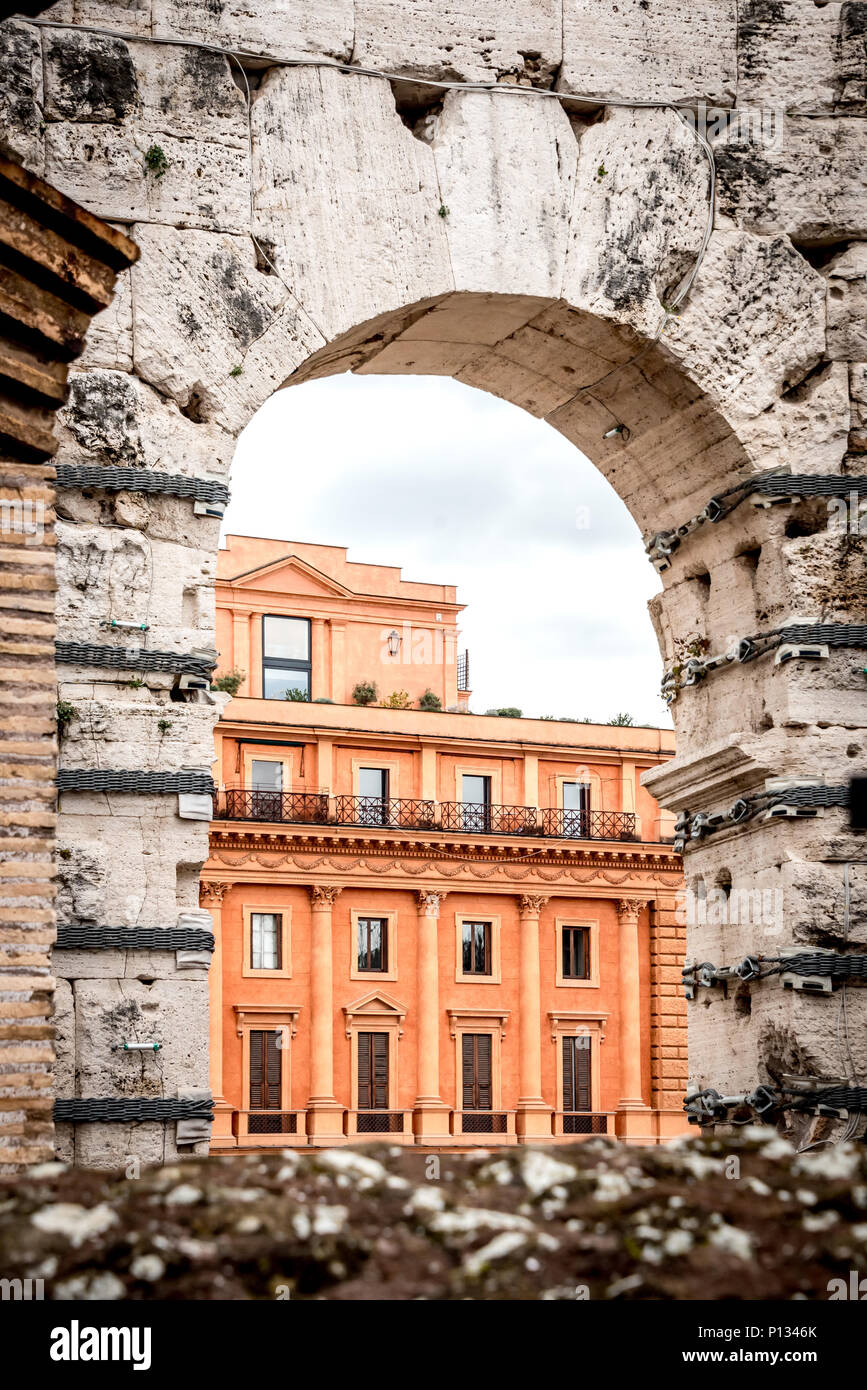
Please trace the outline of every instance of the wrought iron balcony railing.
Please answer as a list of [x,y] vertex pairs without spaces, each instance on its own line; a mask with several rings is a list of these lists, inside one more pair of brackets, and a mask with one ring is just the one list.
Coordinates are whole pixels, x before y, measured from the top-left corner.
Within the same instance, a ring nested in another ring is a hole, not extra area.
[[490,834],[539,835],[538,812],[532,807],[453,802],[442,802],[441,807],[441,823],[443,829]]
[[433,829],[436,825],[435,802],[431,800],[417,800],[402,798],[389,798],[385,799],[367,796],[339,796],[334,799],[334,818],[337,824],[400,829]]
[[636,817],[634,812],[550,808],[542,811],[542,834],[546,837],[557,837],[577,839],[634,840],[638,838],[636,828]]
[[327,793],[314,792],[282,792],[236,788],[226,790],[224,816],[228,819],[321,824],[329,823],[329,797]]
[[632,812],[552,808],[541,810],[533,807],[396,798],[348,796],[331,797],[325,792],[282,792],[235,788],[223,791],[217,815],[221,819],[363,827],[396,830],[437,830],[478,834],[611,841],[638,841],[637,816]]

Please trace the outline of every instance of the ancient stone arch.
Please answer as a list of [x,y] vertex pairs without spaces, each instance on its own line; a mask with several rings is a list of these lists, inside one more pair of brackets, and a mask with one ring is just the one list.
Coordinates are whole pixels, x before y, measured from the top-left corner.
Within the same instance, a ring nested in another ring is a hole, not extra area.
[[[36,22],[9,20],[1,29],[9,102],[8,142],[18,157],[89,209],[119,224],[140,246],[111,308],[97,318],[61,420],[57,635],[64,642],[140,645],[110,622],[149,624],[146,646],[186,654],[213,643],[213,586],[218,521],[172,494],[81,485],[80,466],[225,481],[236,435],[274,389],[343,371],[442,373],[495,393],[548,420],[593,460],[625,500],[648,542],[701,514],[710,499],[767,471],[834,479],[814,496],[808,485],[747,496],[716,524],[708,521],[656,550],[665,592],[652,607],[665,665],[682,686],[692,661],[723,653],[735,640],[796,624],[864,624],[864,523],[859,526],[857,479],[867,449],[867,339],[864,330],[866,89],[861,4],[483,0],[470,8],[401,0],[287,0],[256,8],[184,0],[61,0]],[[842,793],[783,792],[783,786],[841,788],[864,761],[864,649],[795,634],[793,659],[778,664],[773,653],[699,672],[674,702],[679,756],[652,777],[654,792],[690,820],[684,863],[691,890],[688,952],[700,961],[731,962],[782,947],[839,947],[864,941],[864,852],[848,828]],[[171,927],[198,907],[198,870],[207,855],[207,814],[188,794],[108,786],[103,772],[208,770],[215,708],[203,694],[169,698],[175,675],[63,661],[58,693],[78,710],[61,744],[63,774],[103,770],[62,793],[58,828],[59,922],[93,926]],[[62,1098],[208,1092],[206,970],[184,953],[57,950],[58,1093]],[[783,1073],[853,1075],[867,1069],[866,1008],[851,989],[847,1011],[851,1056],[840,1061],[836,998],[783,991],[777,981],[725,993],[717,986],[691,1005],[691,1074],[721,1091],[751,1090]],[[60,1151],[93,1163],[133,1151],[155,1158],[174,1151],[174,1126],[83,1125],[57,1134]],[[157,1016],[165,1047],[161,1073],[133,1081],[127,1059],[112,1051],[126,1018]],[[770,795],[782,807],[829,801],[815,816],[756,814],[750,798]],[[704,825],[697,815],[747,800],[747,818]],[[660,982],[678,1018],[685,1009],[677,980]],[[714,106],[714,160],[698,137]],[[798,641],[828,648],[819,659],[797,655]],[[399,80],[334,67],[335,62],[397,74]]]

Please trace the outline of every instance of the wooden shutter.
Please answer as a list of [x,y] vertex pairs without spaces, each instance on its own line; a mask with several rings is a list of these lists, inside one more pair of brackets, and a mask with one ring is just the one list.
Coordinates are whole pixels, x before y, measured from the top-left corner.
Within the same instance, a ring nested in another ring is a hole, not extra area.
[[387,1033],[359,1032],[358,1037],[358,1110],[388,1109],[389,1097],[389,1042]]
[[492,1038],[490,1033],[481,1034],[464,1034],[462,1038],[462,1074],[463,1110],[492,1110]]
[[250,1034],[250,1095],[249,1106],[250,1110],[281,1109],[282,1055],[279,1045],[279,1031],[252,1030]]
[[566,1037],[562,1038],[563,1057],[563,1112],[583,1112],[591,1110],[591,1061],[590,1044],[582,1039]]

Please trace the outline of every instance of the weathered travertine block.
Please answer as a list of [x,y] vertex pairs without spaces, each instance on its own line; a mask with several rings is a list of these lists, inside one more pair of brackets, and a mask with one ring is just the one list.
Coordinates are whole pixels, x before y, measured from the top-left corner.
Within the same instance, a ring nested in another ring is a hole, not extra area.
[[[79,1095],[95,1097],[152,1096],[174,1096],[181,1086],[207,1085],[207,1057],[199,1042],[207,1030],[207,983],[204,979],[162,980],[157,990],[138,980],[109,981],[99,980],[77,981],[75,988],[76,1030],[76,1059]],[[123,1041],[159,1042],[164,1045],[159,1052],[123,1052]]]
[[69,723],[63,738],[61,763],[64,768],[84,768],[93,765],[93,750],[96,745],[104,757],[104,766],[114,769],[172,772],[188,767],[208,768],[214,759],[213,734],[214,712],[210,705],[173,702],[153,704],[150,695],[139,701],[134,698],[141,693],[135,689],[127,692],[125,700],[107,701],[76,699],[76,715]]
[[384,311],[449,291],[453,287],[445,225],[448,215],[438,187],[433,152],[401,123],[388,83],[316,69],[269,71],[253,104],[254,186],[257,234],[274,247],[274,260],[289,285],[304,284],[303,307],[321,332],[331,338]]
[[152,7],[152,29],[155,37],[178,37],[204,41],[226,48],[241,49],[248,53],[293,58],[312,56],[347,60],[351,54],[353,42],[354,10],[353,0],[316,0],[315,4],[301,0],[222,0],[217,4],[203,4],[198,0],[148,0]]
[[248,238],[137,225],[133,232],[143,254],[133,275],[135,364],[137,373],[160,392],[176,401],[193,419],[213,421],[226,430],[238,432],[258,407],[324,339],[282,281],[258,268],[254,246]]
[[[849,370],[850,411],[851,409],[849,448],[858,455],[867,453],[867,362],[851,363]],[[853,461],[852,472],[860,467],[860,460],[856,457]]]
[[41,12],[43,18],[83,25],[89,25],[121,32],[149,35],[151,31],[151,10],[152,0],[58,0]]
[[131,275],[128,270],[117,277],[114,295],[110,305],[95,316],[88,332],[84,351],[76,364],[79,369],[92,368],[103,368],[113,371],[130,373],[133,367],[132,352],[132,308]]
[[[196,872],[208,856],[207,822],[181,820],[177,814],[177,796],[63,792],[61,799],[61,848],[70,852],[70,858],[61,862],[71,866],[65,880],[69,886],[60,896],[64,920],[85,925],[162,926],[176,922],[178,878],[181,868],[192,865]],[[82,885],[77,884],[76,867],[82,868]]]
[[43,146],[41,130],[43,90],[41,53],[38,29],[22,22],[12,21],[0,26],[0,70],[2,74],[0,85],[0,152],[22,162],[32,172],[42,174]]
[[[213,623],[201,624],[212,614],[215,552],[149,538],[134,529],[115,530],[97,526],[59,523],[58,532],[61,547],[58,558],[60,585],[57,611],[58,639],[73,641],[109,640],[99,625],[110,620],[148,624],[147,643],[158,650],[181,650],[213,644]],[[121,644],[141,646],[143,634],[127,633],[119,640]]]
[[670,321],[661,345],[674,355],[683,370],[693,373],[712,397],[732,416],[751,418],[774,403],[783,391],[800,382],[823,357],[825,342],[825,290],[823,280],[783,236],[762,238],[739,231],[716,231],[682,315]]
[[867,244],[852,245],[831,260],[823,270],[828,284],[827,315],[827,355],[834,360],[857,362],[867,360]]
[[851,114],[867,113],[867,68],[864,57],[864,23],[862,3],[840,3],[812,4],[799,0],[747,0],[739,6],[737,105],[742,109],[763,108],[779,111],[810,113],[844,111]]
[[143,468],[201,478],[211,475],[224,481],[228,474],[235,441],[233,436],[213,423],[190,420],[174,403],[135,376],[121,371],[98,369],[87,372],[77,372],[70,375],[68,401],[58,416],[59,461],[78,464],[101,464]]
[[672,111],[639,112],[610,108],[602,121],[591,126],[581,135],[575,197],[562,293],[567,301],[608,317],[625,320],[651,334],[657,331],[664,312],[660,305],[671,298],[687,271],[694,265],[708,221],[709,168],[692,132]]
[[411,0],[356,0],[353,60],[365,66],[441,80],[488,81],[514,76],[538,86],[550,86],[562,59],[562,0],[444,0],[420,6]]
[[[432,146],[442,202],[447,211],[444,223],[456,286],[460,289],[497,290],[508,280],[516,293],[560,297],[579,146],[566,115],[558,103],[517,96],[511,99],[491,94],[450,92],[437,121]],[[504,220],[515,227],[516,234],[504,264],[498,230]]]
[[752,456],[761,467],[787,466],[793,473],[835,473],[840,471],[847,448],[849,425],[848,373],[845,363],[834,362],[821,369],[813,369],[802,382],[789,388],[779,400],[739,427],[740,437],[748,442]]
[[249,146],[245,98],[233,82],[227,57],[197,49],[154,47],[113,37],[58,29],[45,31],[46,138],[46,173],[61,189],[107,218],[127,221],[145,220],[239,232],[249,227]]
[[631,99],[688,104],[702,100],[715,105],[732,105],[737,79],[736,33],[738,11],[734,0],[593,0],[563,0],[563,66],[557,88],[597,100],[612,98],[627,102]]
[[794,242],[813,245],[867,236],[867,119],[853,118],[839,120],[791,118],[785,121],[783,140],[774,149],[739,135],[719,139],[714,146],[718,172],[718,205],[720,212],[735,219],[740,226],[761,234],[787,233]]

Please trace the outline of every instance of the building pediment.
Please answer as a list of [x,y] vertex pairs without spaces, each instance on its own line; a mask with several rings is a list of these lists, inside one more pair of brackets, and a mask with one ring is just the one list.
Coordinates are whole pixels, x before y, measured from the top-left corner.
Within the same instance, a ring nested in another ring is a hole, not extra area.
[[397,1027],[399,1037],[402,1033],[404,1020],[407,1011],[405,1006],[383,991],[373,990],[350,1004],[344,1006],[343,1011],[345,1016],[347,1036],[349,1036],[353,1027]]
[[352,591],[338,581],[320,571],[296,555],[288,555],[226,580],[234,589],[250,589],[278,593],[282,596],[291,598],[295,594],[348,597],[353,596]]

